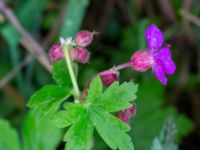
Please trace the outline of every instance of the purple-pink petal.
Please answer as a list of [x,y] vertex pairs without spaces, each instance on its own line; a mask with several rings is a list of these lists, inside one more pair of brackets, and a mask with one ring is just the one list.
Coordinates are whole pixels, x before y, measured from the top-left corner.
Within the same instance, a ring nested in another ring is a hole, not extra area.
[[163,42],[163,35],[159,28],[154,24],[151,24],[151,25],[147,27],[145,34],[145,38],[147,42],[148,46],[148,50],[154,52],[156,51],[162,46]]
[[174,74],[175,70],[176,70],[176,66],[174,62],[171,57],[171,53],[169,48],[167,47],[163,48],[161,48],[154,56],[155,61],[160,60],[162,63],[164,70],[166,74],[170,75]]
[[161,61],[160,60],[156,60],[155,64],[153,66],[153,72],[157,79],[164,85],[168,84],[167,83],[167,78],[166,78],[164,69]]

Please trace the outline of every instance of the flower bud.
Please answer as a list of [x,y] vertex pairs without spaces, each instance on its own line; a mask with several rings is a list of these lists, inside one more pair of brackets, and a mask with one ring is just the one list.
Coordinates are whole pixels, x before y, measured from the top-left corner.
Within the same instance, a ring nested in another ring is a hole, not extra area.
[[132,65],[131,65],[134,70],[135,68],[135,70],[143,72],[147,70],[152,66],[153,62],[152,52],[151,54],[149,51],[145,51],[139,50],[141,51],[138,51],[131,56],[131,61]]
[[136,112],[136,104],[135,103],[131,103],[132,105],[133,106],[127,109],[123,110],[127,117],[130,118],[134,116],[135,116]]
[[87,63],[89,60],[90,56],[90,52],[85,48],[76,47],[72,47],[70,50],[70,57],[72,61],[76,61],[82,63]]
[[130,123],[129,122],[132,116],[133,117],[136,113],[136,104],[134,103],[132,103],[132,107],[129,108],[121,111],[117,114],[117,117],[121,120],[126,123]]
[[96,32],[90,32],[86,30],[81,30],[83,31],[78,32],[75,38],[75,41],[77,45],[81,47],[85,47],[91,44],[91,43],[93,39],[93,37]]
[[110,69],[110,70],[103,72],[99,74],[103,83],[105,86],[109,86],[111,84],[115,81],[119,80],[119,72],[114,70],[115,69]]
[[57,61],[61,59],[63,57],[64,57],[63,51],[60,43],[57,43],[55,44],[50,48],[49,53],[50,59],[53,61]]
[[125,117],[125,115],[122,111],[118,113],[117,116],[120,120],[128,124],[130,120],[126,115]]

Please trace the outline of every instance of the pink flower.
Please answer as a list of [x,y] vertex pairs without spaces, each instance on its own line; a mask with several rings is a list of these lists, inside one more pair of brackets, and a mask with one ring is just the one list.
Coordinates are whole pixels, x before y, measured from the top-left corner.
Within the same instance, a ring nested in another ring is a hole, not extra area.
[[145,71],[151,67],[152,67],[153,72],[157,79],[164,85],[168,84],[167,83],[167,79],[166,75],[170,75],[174,74],[175,70],[176,70],[176,66],[174,62],[171,57],[171,53],[168,45],[164,44],[166,45],[162,46],[163,44],[163,34],[155,24],[151,24],[146,30],[145,37],[148,47],[147,46],[147,51],[139,51],[132,55],[130,63],[131,61],[132,65],[132,68],[139,71]]
[[145,34],[145,38],[148,44],[148,51],[152,53],[154,62],[152,66],[153,72],[157,79],[164,85],[168,84],[167,83],[167,81],[166,74],[169,75],[175,74],[174,73],[176,69],[176,66],[174,62],[171,57],[171,53],[169,47],[166,45],[162,46],[163,44],[163,34],[155,24],[151,24],[147,29]]

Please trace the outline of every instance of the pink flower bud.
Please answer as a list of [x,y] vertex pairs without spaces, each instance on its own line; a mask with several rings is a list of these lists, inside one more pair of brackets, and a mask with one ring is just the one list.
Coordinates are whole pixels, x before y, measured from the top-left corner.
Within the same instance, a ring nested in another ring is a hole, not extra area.
[[133,117],[136,113],[136,104],[134,103],[132,103],[132,107],[121,111],[117,114],[117,117],[121,120],[126,123],[130,123],[129,122],[132,116]]
[[136,112],[136,104],[134,103],[132,103],[132,107],[124,110],[123,111],[128,118],[130,118],[134,116],[135,116]]
[[153,62],[152,52],[151,54],[149,51],[145,51],[139,50],[141,51],[138,51],[131,56],[131,61],[130,61],[132,64],[132,68],[138,71],[139,71],[143,72],[147,70],[152,66]]
[[76,47],[72,47],[70,50],[70,56],[72,61],[76,61],[82,63],[87,63],[88,62],[90,57],[90,53],[86,48]]
[[130,120],[129,119],[127,116],[126,117],[122,111],[118,113],[117,116],[120,120],[128,124]]
[[49,53],[50,59],[53,61],[57,61],[61,59],[63,56],[64,58],[64,56],[61,45],[60,43],[57,43],[55,44],[50,48]]
[[114,70],[115,69],[110,69],[110,70],[103,72],[99,74],[103,83],[105,86],[109,86],[111,84],[115,81],[119,80],[119,72]]
[[91,44],[91,43],[93,39],[93,37],[96,32],[90,32],[86,30],[81,30],[83,31],[78,32],[75,38],[75,41],[77,45],[81,47],[85,47]]

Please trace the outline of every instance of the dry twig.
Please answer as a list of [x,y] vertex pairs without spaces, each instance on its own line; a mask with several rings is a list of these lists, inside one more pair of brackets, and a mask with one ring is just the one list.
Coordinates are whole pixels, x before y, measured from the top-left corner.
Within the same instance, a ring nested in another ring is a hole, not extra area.
[[51,66],[47,58],[47,56],[45,52],[41,46],[29,35],[19,22],[14,14],[11,9],[6,6],[3,1],[0,1],[0,10],[5,16],[8,20],[13,26],[21,35],[21,42],[24,47],[42,64],[47,70],[51,72],[52,67]]

